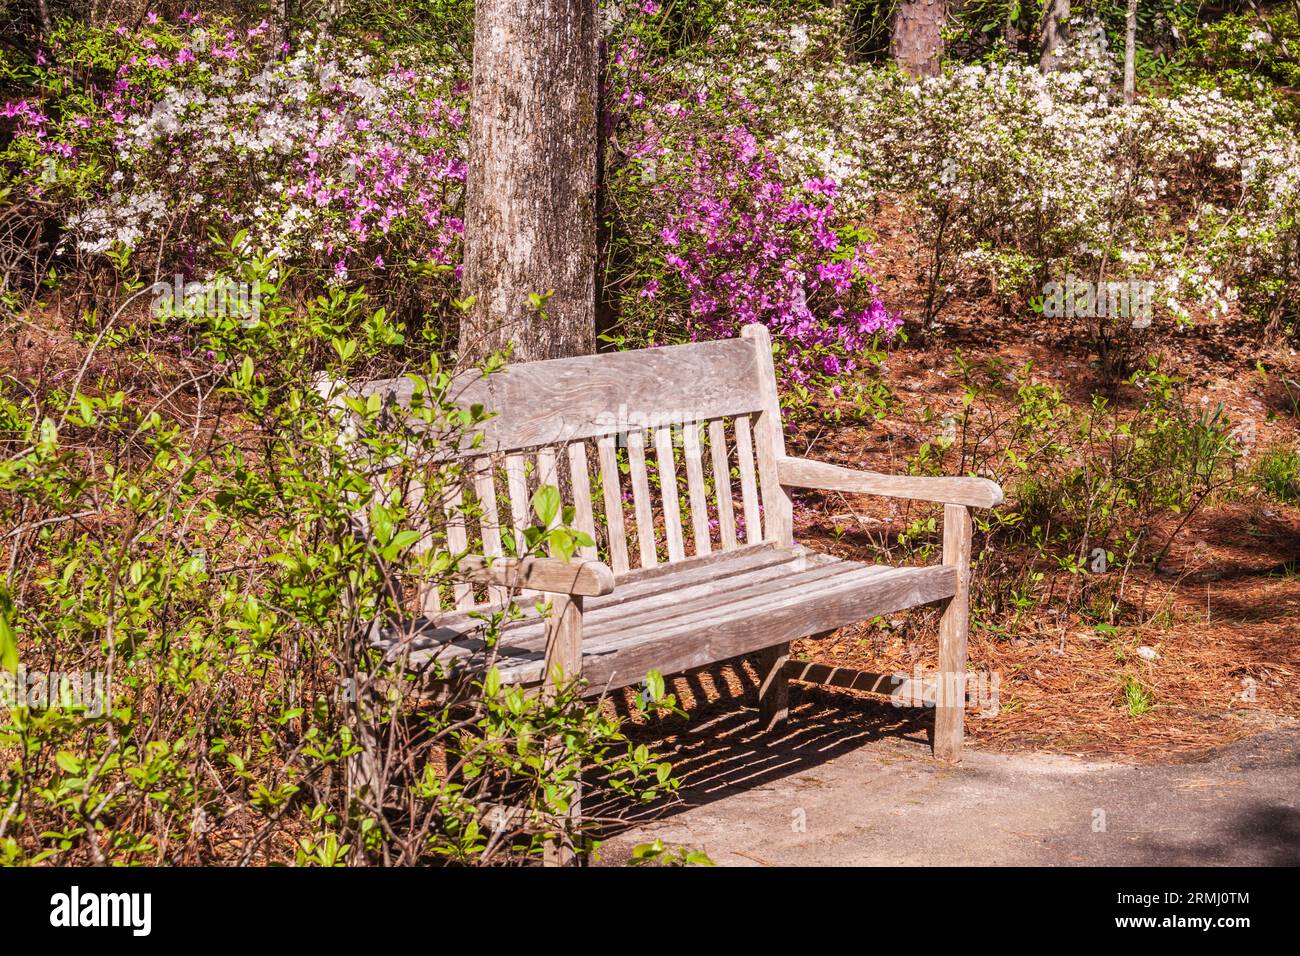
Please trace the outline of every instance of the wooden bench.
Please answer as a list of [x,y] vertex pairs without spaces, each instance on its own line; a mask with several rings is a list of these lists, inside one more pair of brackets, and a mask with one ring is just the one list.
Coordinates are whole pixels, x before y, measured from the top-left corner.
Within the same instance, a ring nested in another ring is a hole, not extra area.
[[[377,631],[374,641],[415,668],[436,660],[454,675],[480,675],[488,660],[475,610],[485,603],[484,587],[517,589],[551,604],[548,618],[531,615],[504,628],[492,657],[505,683],[541,684],[583,675],[592,694],[641,682],[651,668],[667,676],[757,652],[761,666],[760,716],[769,728],[786,717],[789,678],[889,691],[897,690],[889,678],[789,661],[790,642],[913,606],[941,602],[940,675],[965,675],[971,522],[968,507],[992,507],[1002,500],[1001,488],[985,478],[894,477],[786,456],[770,341],[766,329],[752,324],[736,339],[516,365],[488,377],[472,376],[456,397],[459,404],[480,404],[498,413],[485,424],[482,445],[465,454],[463,486],[453,486],[446,502],[446,547],[467,556],[459,563],[466,580],[445,600],[430,594],[420,617]],[[859,563],[811,551],[793,541],[790,488],[815,488],[944,503],[942,564],[928,567],[892,567]],[[583,547],[573,562],[548,557],[506,558],[502,530],[520,534],[530,523],[529,496],[542,484],[563,488],[577,527],[591,535],[598,547]],[[964,694],[958,696],[938,694],[933,751],[943,760],[960,759]],[[410,401],[413,384],[408,378],[369,383],[362,390],[395,402]]]

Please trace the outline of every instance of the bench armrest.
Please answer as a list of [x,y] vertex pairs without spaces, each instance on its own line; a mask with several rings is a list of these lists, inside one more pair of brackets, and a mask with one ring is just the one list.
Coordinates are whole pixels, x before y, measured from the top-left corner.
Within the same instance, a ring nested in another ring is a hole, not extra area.
[[613,572],[606,564],[593,561],[568,561],[558,558],[531,557],[520,559],[500,557],[491,559],[479,556],[466,556],[459,561],[459,575],[476,583],[505,588],[584,596],[598,596],[610,593],[614,588],[615,581]]
[[785,457],[777,460],[777,474],[780,485],[844,492],[870,494],[924,501],[980,507],[993,507],[1003,502],[1003,492],[998,484],[988,479],[976,477],[919,477],[887,475],[848,468],[801,458]]

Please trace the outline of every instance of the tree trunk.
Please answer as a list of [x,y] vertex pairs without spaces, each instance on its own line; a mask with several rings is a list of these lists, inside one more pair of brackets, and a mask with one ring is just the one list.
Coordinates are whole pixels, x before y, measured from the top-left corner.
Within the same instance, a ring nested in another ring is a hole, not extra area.
[[[595,229],[597,122],[597,13],[595,0],[479,0],[476,5],[463,293],[476,299],[460,326],[460,357],[476,359],[513,343],[513,361],[529,361],[589,353],[595,349]],[[529,295],[552,293],[539,310],[529,305]]]
[[847,9],[846,0],[832,0],[832,7],[838,31],[839,46],[846,62],[851,63],[855,62],[855,49],[856,45],[855,26],[855,18],[852,12]]
[[937,76],[940,72],[940,61],[944,48],[941,30],[946,13],[945,0],[900,0],[894,19],[891,42],[891,53],[899,67],[917,77]]
[[[41,28],[41,33],[42,39],[48,42],[52,34],[52,22],[48,6],[46,0],[37,0],[37,10]],[[92,24],[93,22],[93,12],[92,14]]]
[[1042,47],[1040,62],[1040,70],[1045,73],[1056,69],[1060,60],[1060,53],[1067,40],[1068,22],[1071,10],[1070,0],[1049,0],[1045,10],[1041,35]]
[[1131,104],[1135,101],[1136,93],[1135,68],[1135,58],[1137,15],[1137,0],[1128,0],[1125,39],[1124,76],[1124,98],[1126,104]]
[[271,4],[270,31],[275,40],[277,45],[290,43],[290,21],[292,16],[291,5],[291,0],[274,0]]

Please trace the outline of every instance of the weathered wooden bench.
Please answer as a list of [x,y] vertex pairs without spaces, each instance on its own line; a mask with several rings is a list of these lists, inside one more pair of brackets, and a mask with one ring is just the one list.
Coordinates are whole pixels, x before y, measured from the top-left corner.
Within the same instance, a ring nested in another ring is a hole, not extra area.
[[[641,682],[651,668],[667,676],[746,655],[760,655],[760,718],[769,727],[786,718],[789,678],[890,692],[898,689],[889,678],[790,661],[790,642],[899,610],[935,602],[944,604],[939,631],[940,675],[965,675],[971,522],[968,508],[997,506],[1003,494],[993,481],[971,477],[894,477],[786,456],[770,341],[765,328],[751,324],[737,339],[524,364],[467,383],[456,399],[497,412],[484,426],[483,443],[465,454],[463,487],[453,487],[446,500],[446,543],[451,552],[483,551],[459,562],[466,579],[448,599],[428,598],[420,618],[377,632],[376,643],[416,668],[437,659],[441,674],[480,675],[488,659],[475,609],[508,587],[550,603],[549,617],[530,616],[504,627],[492,656],[504,683],[538,684],[583,675],[592,694]],[[869,565],[814,552],[793,541],[790,488],[814,488],[944,503],[942,564],[926,568]],[[530,524],[529,495],[542,484],[564,489],[577,526],[598,543],[581,548],[575,559],[505,557],[502,530],[518,535]],[[933,751],[942,759],[956,761],[962,746],[964,694],[935,693],[941,682],[924,691],[937,705]],[[411,400],[410,379],[371,382],[362,390],[399,403]]]

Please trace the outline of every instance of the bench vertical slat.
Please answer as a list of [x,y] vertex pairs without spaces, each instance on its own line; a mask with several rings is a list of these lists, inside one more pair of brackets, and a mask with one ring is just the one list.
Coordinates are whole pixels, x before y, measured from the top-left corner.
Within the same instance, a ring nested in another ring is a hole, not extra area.
[[[413,552],[420,554],[427,553],[434,545],[435,526],[432,514],[426,512],[426,487],[422,480],[411,480],[406,489],[403,500],[408,511],[421,526],[422,536],[412,547]],[[430,584],[416,597],[422,614],[433,615],[442,611],[442,597],[436,585]]]
[[727,449],[725,423],[720,419],[709,421],[709,430],[715,499],[718,516],[721,546],[723,550],[731,550],[737,547],[736,533],[730,473],[729,456]]
[[504,554],[500,530],[500,520],[495,487],[493,479],[492,462],[488,457],[474,459],[472,467],[474,475],[473,486],[480,513],[480,531],[485,555],[489,557],[498,557]]
[[759,511],[755,472],[753,446],[749,416],[741,415],[735,418],[735,428],[739,475],[742,492],[746,541],[750,544],[757,544],[763,540],[762,530]]
[[[469,546],[464,507],[463,491],[459,477],[448,471],[443,474],[443,510],[446,517],[447,539],[448,546],[454,557],[458,558],[468,552]],[[453,592],[456,608],[467,609],[473,607],[475,603],[473,587],[469,582],[459,580],[453,583]]]
[[[550,447],[545,447],[538,450],[536,454],[537,464],[537,487],[550,486],[559,491],[560,487],[555,450]],[[547,525],[546,530],[550,530],[558,526],[562,522],[561,514],[558,512]]]
[[712,550],[707,499],[702,457],[702,448],[700,438],[702,423],[685,423],[683,434],[683,455],[687,476],[691,520],[694,542],[694,554],[699,555],[709,554]]
[[604,435],[597,438],[597,447],[602,486],[604,509],[604,517],[611,568],[617,576],[629,571],[629,563],[620,480],[620,472],[615,451],[616,435]]
[[[473,460],[473,484],[480,515],[480,532],[484,555],[490,558],[499,557],[504,554],[501,532],[500,516],[493,473],[493,465],[490,457],[481,457]],[[488,593],[489,601],[493,603],[504,601],[509,594],[504,588],[489,588]]]
[[684,560],[685,555],[674,454],[674,446],[671,426],[661,426],[655,429],[654,437],[669,561],[673,562]]
[[777,471],[777,463],[785,454],[781,413],[772,356],[770,334],[764,325],[754,323],[744,326],[741,335],[753,341],[757,358],[756,377],[764,408],[758,413],[754,428],[763,510],[764,540],[775,542],[782,546],[791,546],[793,542],[792,502],[787,491],[781,486]]
[[[595,530],[590,480],[585,442],[578,441],[570,444],[567,449],[570,475],[573,491],[575,527],[595,539]],[[593,544],[579,546],[578,553],[584,560],[597,560],[597,550]]]
[[638,428],[627,432],[627,444],[632,483],[636,527],[641,563],[641,567],[655,567],[658,563],[654,531],[653,516],[645,455],[645,433]]
[[[538,487],[549,485],[559,490],[559,479],[555,449],[551,447],[539,448],[536,454],[538,470],[537,481]],[[551,524],[558,523],[558,515],[556,521]]]
[[530,524],[529,517],[529,506],[525,460],[522,454],[514,453],[506,456],[505,463],[507,482],[507,489],[510,502],[512,519],[512,531],[515,543],[516,556],[522,557],[527,549],[525,530]]
[[416,554],[425,554],[432,548],[434,529],[433,522],[429,520],[430,516],[423,514],[424,494],[425,487],[423,482],[418,480],[411,480],[403,497],[403,502],[409,516],[420,525],[416,530],[421,531],[421,537],[412,547],[412,552]]

